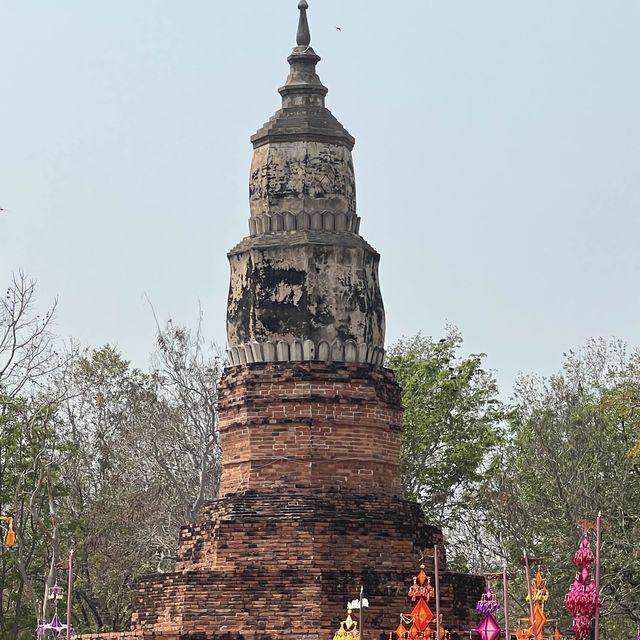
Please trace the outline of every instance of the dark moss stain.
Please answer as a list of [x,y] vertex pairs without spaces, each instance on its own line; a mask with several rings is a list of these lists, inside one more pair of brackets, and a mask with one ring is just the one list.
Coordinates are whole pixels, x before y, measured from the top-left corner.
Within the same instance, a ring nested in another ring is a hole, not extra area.
[[[254,272],[250,286],[254,288],[257,311],[257,318],[268,334],[282,334],[304,335],[308,332],[309,318],[308,305],[307,274],[305,270],[296,269],[292,267],[282,267],[274,265],[271,260],[265,259]],[[276,299],[277,294],[283,291],[289,293],[284,299]]]
[[356,282],[351,288],[348,296],[349,310],[353,311],[357,310],[363,313],[365,313],[371,309],[371,298],[367,289],[361,282]]
[[385,321],[385,313],[383,300],[379,284],[378,273],[379,256],[365,253],[365,269],[369,276],[367,280],[369,283],[369,289],[372,293],[368,308],[370,312],[366,315],[367,321],[367,327],[365,331],[367,335],[371,335],[377,327],[384,333]]
[[299,258],[280,251],[264,250],[257,254],[253,252],[243,260],[236,262],[234,276],[240,285],[229,298],[228,321],[233,331],[233,341],[240,344],[255,341],[272,340],[276,341],[288,335],[301,340],[311,339],[315,342],[337,338],[342,341],[352,340],[358,343],[379,344],[384,333],[384,309],[377,276],[377,255],[358,248],[317,245],[308,253],[303,253],[302,267]]
[[315,301],[315,311],[312,315],[311,324],[314,330],[318,330],[331,325],[335,323],[335,317],[332,311],[331,305],[326,302],[328,301],[318,297]]

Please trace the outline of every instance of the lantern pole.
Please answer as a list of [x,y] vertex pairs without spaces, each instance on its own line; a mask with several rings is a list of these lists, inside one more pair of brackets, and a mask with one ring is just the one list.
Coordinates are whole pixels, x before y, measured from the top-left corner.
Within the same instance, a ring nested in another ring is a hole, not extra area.
[[71,614],[72,604],[73,582],[73,550],[70,551],[68,566],[68,579],[67,602],[67,619],[66,621],[67,625],[66,636],[67,640],[71,640]]
[[503,568],[503,603],[504,613],[505,635],[505,640],[510,640],[509,624],[508,603],[508,579],[506,563]]
[[360,607],[359,614],[359,622],[360,636],[361,640],[364,640],[363,629],[363,587],[361,584],[360,590],[359,603]]
[[532,594],[528,556],[526,550],[523,549],[524,560],[526,577],[529,597],[529,601],[530,613],[533,636],[534,640],[535,640],[537,636],[537,632],[534,615],[534,611],[533,594]]
[[[595,588],[597,596],[597,600],[598,606],[600,601],[600,557],[601,539],[602,521],[601,512],[599,512],[596,521],[596,546],[595,569]],[[594,629],[594,640],[599,640],[599,613],[600,607],[596,606]]]
[[434,547],[434,567],[435,587],[436,609],[436,636],[437,640],[440,640],[440,597],[439,574],[439,568],[438,547],[437,543]]

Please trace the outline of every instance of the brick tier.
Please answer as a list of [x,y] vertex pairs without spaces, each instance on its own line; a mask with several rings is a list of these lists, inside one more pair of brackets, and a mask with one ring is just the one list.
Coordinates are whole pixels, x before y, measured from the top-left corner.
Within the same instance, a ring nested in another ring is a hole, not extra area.
[[219,387],[220,409],[219,429],[224,456],[220,495],[251,489],[261,490],[308,488],[322,490],[341,488],[392,495],[400,494],[399,460],[402,413],[399,388],[391,371],[368,364],[301,362],[297,363],[256,363],[228,369]]
[[[397,626],[399,612],[409,613],[412,607],[406,593],[416,571],[421,550],[443,542],[440,529],[425,524],[420,506],[400,499],[338,491],[321,492],[267,493],[249,492],[231,495],[209,504],[200,523],[182,528],[175,573],[150,576],[141,580],[136,591],[133,632],[151,631],[183,637],[179,633],[207,633],[203,638],[224,638],[228,634],[247,640],[275,640],[281,637],[314,640],[332,637],[344,615],[346,600],[357,596],[361,584],[372,606],[365,612],[367,635],[374,640]],[[475,619],[471,613],[482,587],[482,580],[443,571],[441,579],[441,608],[449,629],[468,630]],[[440,564],[446,567],[443,545]],[[433,567],[431,559],[426,560],[427,570]]]

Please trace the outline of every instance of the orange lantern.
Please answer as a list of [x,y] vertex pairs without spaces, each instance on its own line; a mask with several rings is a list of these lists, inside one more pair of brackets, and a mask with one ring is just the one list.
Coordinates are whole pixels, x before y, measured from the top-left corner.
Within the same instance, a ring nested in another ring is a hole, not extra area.
[[6,521],[8,524],[8,529],[4,539],[4,544],[9,547],[14,545],[16,541],[16,537],[15,532],[13,528],[13,517],[9,516],[1,516],[0,519],[2,521]]

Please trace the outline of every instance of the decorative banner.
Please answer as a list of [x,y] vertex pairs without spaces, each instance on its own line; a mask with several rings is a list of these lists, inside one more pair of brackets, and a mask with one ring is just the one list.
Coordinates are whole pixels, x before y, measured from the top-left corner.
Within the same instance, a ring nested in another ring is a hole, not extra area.
[[352,611],[350,607],[347,610],[347,616],[345,620],[340,623],[340,628],[335,634],[333,640],[360,640],[360,633],[358,629],[358,623],[352,619],[351,615]]
[[575,563],[578,569],[576,576],[565,597],[564,605],[572,615],[573,619],[572,627],[576,640],[586,640],[590,635],[597,609],[600,605],[599,596],[597,592],[595,583],[592,579],[589,568],[594,559],[587,533],[585,532],[575,556]]
[[[548,638],[555,640],[562,640],[564,637],[560,631],[556,619],[547,618],[545,610],[545,606],[549,598],[549,592],[546,581],[539,566],[535,575],[531,582],[531,598],[533,602],[533,621],[531,617],[520,619],[519,624],[515,632],[517,640],[545,640]],[[545,628],[551,624],[554,624],[553,636],[545,635]],[[530,626],[523,627],[522,622]],[[529,594],[525,600],[529,601]]]
[[13,525],[11,520],[8,525],[8,528],[7,533],[5,538],[5,542],[6,546],[13,546],[15,543],[16,538],[14,530],[13,529]]
[[2,541],[0,537],[0,544],[4,543],[8,548],[14,545],[16,541],[16,537],[15,532],[13,528],[13,516],[0,516],[0,522],[7,522],[7,531],[3,541]]
[[400,614],[400,622],[397,628],[388,635],[390,640],[411,640],[450,640],[450,633],[440,625],[439,633],[430,626],[435,619],[435,615],[427,604],[436,595],[430,578],[426,573],[424,564],[421,564],[418,575],[413,578],[413,583],[410,587],[407,594],[414,605],[411,614]]
[[[360,609],[360,601],[359,599],[355,599],[348,603],[347,607],[352,610],[356,610]],[[369,607],[369,603],[367,598],[363,598],[362,601],[362,606],[363,608],[367,608]]]

